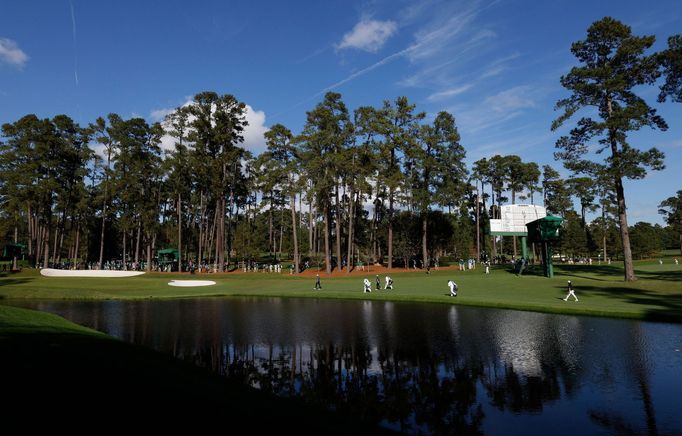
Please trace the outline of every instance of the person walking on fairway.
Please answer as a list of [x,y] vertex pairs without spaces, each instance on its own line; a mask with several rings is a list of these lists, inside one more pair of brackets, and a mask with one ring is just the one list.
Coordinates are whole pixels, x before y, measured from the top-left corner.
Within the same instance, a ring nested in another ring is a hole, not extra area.
[[450,296],[455,297],[457,296],[457,292],[458,288],[457,284],[452,280],[450,280],[448,281],[448,285],[450,292]]
[[389,289],[393,289],[392,283],[393,285],[393,280],[388,276],[386,276],[385,279],[385,285],[384,289],[386,290]]
[[377,274],[375,280],[376,290],[381,290],[381,286],[379,274],[378,276]]
[[568,293],[567,295],[564,299],[564,301],[567,301],[570,296],[574,296],[573,297],[577,303],[579,301],[576,295],[575,294],[573,286],[571,281],[569,280],[568,279],[567,286]]
[[364,293],[368,293],[371,292],[371,285],[370,281],[366,278],[365,277],[363,284],[364,282]]
[[321,290],[322,288],[319,274],[316,274],[316,281],[314,290]]

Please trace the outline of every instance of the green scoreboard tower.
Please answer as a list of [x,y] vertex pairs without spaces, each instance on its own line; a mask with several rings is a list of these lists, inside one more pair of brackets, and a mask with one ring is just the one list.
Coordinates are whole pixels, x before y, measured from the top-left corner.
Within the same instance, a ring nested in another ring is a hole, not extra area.
[[548,215],[543,218],[527,223],[526,226],[528,230],[528,238],[530,242],[540,243],[542,250],[543,268],[545,277],[553,277],[552,252],[552,248],[550,242],[557,240],[559,237],[559,230],[563,221],[560,217]]

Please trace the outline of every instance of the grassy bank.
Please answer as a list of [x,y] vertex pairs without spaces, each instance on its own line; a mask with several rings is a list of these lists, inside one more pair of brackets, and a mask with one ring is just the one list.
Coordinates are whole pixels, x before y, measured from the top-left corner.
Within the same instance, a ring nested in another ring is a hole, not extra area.
[[74,324],[54,315],[0,305],[0,353],[2,357],[3,421],[5,427],[25,433],[48,430],[68,430],[69,434],[109,432],[112,428],[128,430],[171,430],[188,429],[199,434],[218,429],[249,429],[258,433],[264,431],[273,432],[289,427],[304,433],[327,434],[373,433],[377,431],[347,417],[309,407],[292,400],[277,398],[235,382],[231,382],[211,372],[145,348],[124,343],[92,330]]
[[[237,273],[190,275],[152,273],[139,277],[119,279],[93,278],[44,278],[36,270],[0,277],[0,298],[10,299],[25,298],[54,299],[113,299],[174,298],[224,296],[267,296],[407,301],[430,302],[516,309],[555,313],[580,314],[682,322],[682,265],[675,265],[668,259],[662,266],[655,262],[639,262],[635,265],[639,281],[627,283],[622,280],[622,267],[615,265],[560,265],[555,268],[556,278],[548,279],[530,272],[519,277],[505,268],[493,268],[491,275],[485,275],[482,268],[466,271],[453,269],[433,271],[428,275],[421,271],[391,271],[395,290],[374,292],[367,294],[362,293],[362,279],[367,276],[374,286],[375,275],[379,273],[382,281],[386,271],[377,267],[368,272],[356,271],[349,275],[341,273],[329,277],[321,273],[323,290],[313,291],[315,271],[307,271],[303,276],[263,273]],[[193,288],[177,288],[166,285],[170,279],[211,279],[217,282],[216,286]],[[566,280],[573,280],[580,302],[564,302]],[[459,297],[450,298],[446,284],[448,279],[454,279],[459,286]]]

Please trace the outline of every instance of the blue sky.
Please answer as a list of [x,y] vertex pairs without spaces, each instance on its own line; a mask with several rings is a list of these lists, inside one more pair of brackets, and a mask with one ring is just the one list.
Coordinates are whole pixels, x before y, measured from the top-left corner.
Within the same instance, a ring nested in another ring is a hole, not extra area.
[[[682,6],[678,0],[644,1],[619,0],[475,1],[206,1],[3,1],[0,16],[0,123],[11,122],[30,112],[46,118],[65,112],[83,125],[110,112],[156,120],[173,108],[183,104],[195,93],[207,90],[232,94],[250,106],[246,147],[257,153],[264,148],[262,133],[273,123],[282,123],[298,134],[305,121],[305,111],[312,109],[329,89],[340,92],[350,110],[363,105],[381,106],[383,100],[405,95],[431,118],[442,109],[454,114],[470,162],[497,154],[513,154],[563,170],[553,157],[555,139],[568,130],[550,131],[555,101],[567,95],[558,80],[576,63],[569,50],[571,43],[584,38],[589,25],[607,14],[631,26],[636,35],[655,34],[657,50],[664,47],[668,36],[682,32]],[[655,104],[657,89],[648,87],[640,92],[670,124],[667,132],[644,130],[631,136],[631,143],[639,148],[658,147],[666,153],[666,169],[625,185],[631,221],[663,222],[655,210],[658,203],[682,188],[682,104]]]

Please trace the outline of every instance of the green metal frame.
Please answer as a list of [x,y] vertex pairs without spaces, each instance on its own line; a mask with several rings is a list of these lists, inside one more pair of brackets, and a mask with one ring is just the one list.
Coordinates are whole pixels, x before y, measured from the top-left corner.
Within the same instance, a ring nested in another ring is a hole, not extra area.
[[550,242],[559,239],[559,232],[563,219],[559,217],[548,215],[549,216],[527,223],[526,225],[528,229],[528,236],[531,241],[541,244],[543,262],[544,276],[550,278],[554,276],[552,260],[552,249]]

